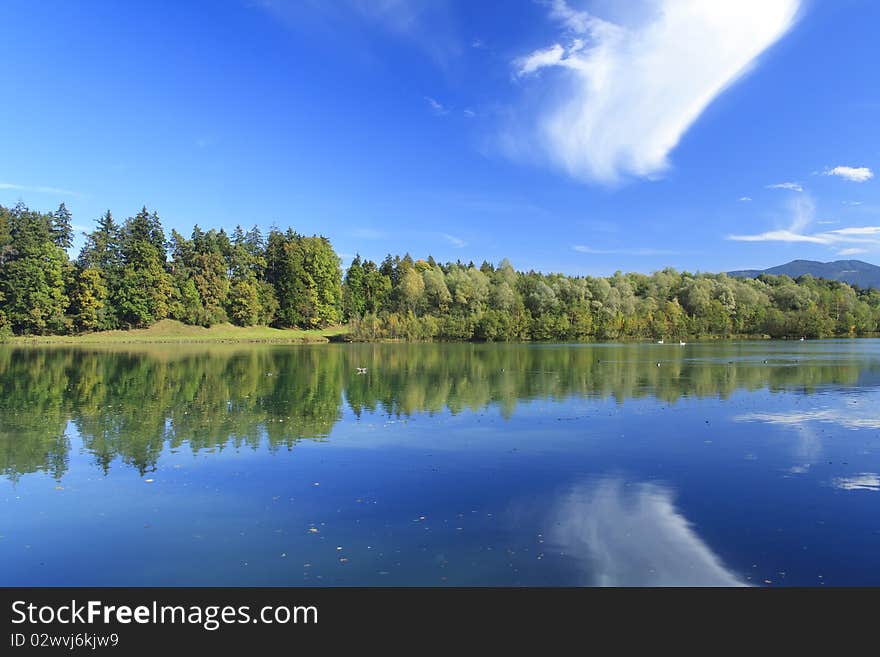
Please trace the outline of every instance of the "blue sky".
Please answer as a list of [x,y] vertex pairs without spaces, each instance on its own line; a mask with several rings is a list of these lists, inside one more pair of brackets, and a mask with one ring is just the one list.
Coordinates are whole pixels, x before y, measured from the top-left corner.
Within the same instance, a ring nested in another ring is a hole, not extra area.
[[7,98],[0,106],[0,202],[51,210],[64,200],[84,230],[108,207],[120,219],[144,206],[157,210],[166,228],[274,226],[327,235],[347,263],[355,252],[379,260],[388,252],[448,260],[510,259],[517,268],[590,274],[675,268],[708,271],[771,266],[795,258],[880,260],[879,130],[880,4],[868,0],[687,2],[682,0],[497,2],[374,0],[221,0],[210,2],[87,2],[5,0],[0,70]]

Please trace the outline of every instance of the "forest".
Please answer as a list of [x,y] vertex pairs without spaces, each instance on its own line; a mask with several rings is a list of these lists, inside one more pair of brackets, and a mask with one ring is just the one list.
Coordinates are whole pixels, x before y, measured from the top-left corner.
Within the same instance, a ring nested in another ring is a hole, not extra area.
[[224,323],[310,329],[345,324],[351,341],[457,341],[570,341],[726,337],[736,336],[817,337],[873,334],[880,330],[880,291],[810,277],[764,276],[744,280],[720,274],[678,272],[670,268],[650,274],[622,273],[601,277],[518,271],[505,259],[498,263],[448,262],[388,255],[379,263],[356,256],[345,273],[328,238],[272,228],[266,236],[258,228],[226,230],[194,228],[188,238],[174,230],[167,236],[157,213],[145,209],[119,223],[108,210],[97,221],[76,258],[69,255],[75,237],[71,214],[63,203],[53,212],[35,211],[21,203],[9,208],[0,205],[0,339],[14,335],[76,334],[115,329],[144,328],[166,318],[204,327]]

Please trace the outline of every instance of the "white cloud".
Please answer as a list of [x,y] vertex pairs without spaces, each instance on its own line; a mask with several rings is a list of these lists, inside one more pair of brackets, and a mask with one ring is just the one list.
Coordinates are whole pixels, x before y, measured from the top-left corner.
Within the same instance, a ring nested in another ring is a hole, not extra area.
[[863,183],[872,178],[874,174],[870,168],[866,167],[837,166],[825,171],[823,175],[830,176],[837,176],[853,182]]
[[753,200],[752,198],[747,196],[743,196],[738,199],[738,201],[743,202],[750,202]]
[[800,0],[736,0],[707,2],[672,0],[654,0],[650,11],[638,16],[632,25],[619,25],[571,8],[564,0],[550,2],[550,17],[562,25],[560,40],[513,61],[518,76],[529,76],[549,67],[564,68],[566,75],[552,80],[561,86],[544,96],[552,99],[537,118],[538,141],[551,160],[576,178],[612,183],[627,175],[651,178],[668,167],[668,155],[703,111],[722,91],[750,68],[758,56],[792,27]]
[[794,182],[784,182],[782,183],[773,184],[765,186],[768,189],[781,189],[793,191],[798,192],[803,192],[804,190],[801,184]]
[[726,239],[733,241],[752,242],[764,242],[768,241],[791,242],[809,242],[821,244],[829,243],[818,236],[801,234],[788,230],[775,230],[757,234],[745,235],[729,235]]
[[861,227],[851,227],[839,229],[830,232],[831,234],[840,235],[875,235],[880,234],[880,226],[863,226]]
[[[868,226],[848,227],[817,232],[806,232],[806,228],[813,222],[816,208],[811,197],[807,194],[793,198],[789,206],[791,221],[789,227],[753,234],[737,234],[725,236],[727,240],[745,242],[770,242],[809,243],[834,247],[840,255],[849,255],[866,252],[870,249],[880,248],[880,226]],[[819,224],[837,223],[832,221],[820,221]]]
[[426,96],[424,98],[429,105],[433,112],[437,115],[444,115],[448,114],[449,110],[442,104],[433,98]]
[[83,194],[69,190],[46,186],[36,186],[22,185],[10,183],[0,183],[0,190],[12,190],[26,192],[52,195],[71,196],[79,197]]
[[[764,232],[756,234],[730,235],[725,238],[732,241],[751,242],[795,242],[811,243],[830,246],[851,243],[863,244],[876,247],[880,245],[880,240],[869,236],[880,235],[880,226],[871,226],[827,231],[807,234],[784,229]],[[843,250],[853,253],[863,253],[867,251],[863,248],[857,251],[850,248]]]
[[565,50],[560,44],[555,44],[543,50],[537,50],[525,57],[516,60],[517,71],[519,75],[526,75],[534,72],[544,67],[560,64],[564,60]]

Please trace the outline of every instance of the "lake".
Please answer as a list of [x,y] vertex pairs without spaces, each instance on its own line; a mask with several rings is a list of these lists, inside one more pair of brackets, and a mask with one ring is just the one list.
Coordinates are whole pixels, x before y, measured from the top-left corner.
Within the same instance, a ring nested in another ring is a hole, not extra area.
[[125,348],[0,348],[0,586],[84,585],[439,585],[879,585],[880,577],[880,340],[569,345],[521,344],[164,345]]

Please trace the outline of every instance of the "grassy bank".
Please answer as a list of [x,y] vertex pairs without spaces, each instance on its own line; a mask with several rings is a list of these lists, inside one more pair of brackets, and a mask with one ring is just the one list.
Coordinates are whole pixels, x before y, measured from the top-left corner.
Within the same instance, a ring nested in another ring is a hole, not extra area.
[[344,334],[346,329],[342,327],[309,330],[289,329],[279,329],[263,326],[241,327],[230,324],[222,324],[208,328],[187,325],[173,320],[164,320],[146,329],[118,330],[67,336],[20,336],[11,338],[7,343],[12,345],[79,344],[127,344],[178,343],[327,343],[331,338]]

